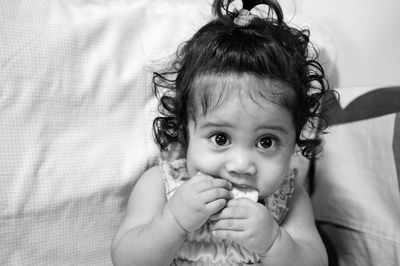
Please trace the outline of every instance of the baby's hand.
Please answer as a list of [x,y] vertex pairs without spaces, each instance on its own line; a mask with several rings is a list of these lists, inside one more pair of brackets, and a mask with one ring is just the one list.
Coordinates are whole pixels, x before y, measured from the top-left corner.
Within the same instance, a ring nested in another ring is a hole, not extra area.
[[220,213],[213,216],[210,225],[210,229],[216,238],[231,240],[243,246],[249,250],[259,254],[265,254],[270,248],[278,234],[279,230],[279,226],[274,219],[268,209],[264,206],[247,198],[237,198],[229,201],[224,209]]
[[226,180],[213,177],[199,173],[191,178],[191,179],[179,187],[177,189],[165,206],[169,208],[180,227],[187,232],[191,232],[199,228],[208,220],[210,216],[219,211],[226,206],[227,201],[232,198],[231,188],[232,188],[231,183]]

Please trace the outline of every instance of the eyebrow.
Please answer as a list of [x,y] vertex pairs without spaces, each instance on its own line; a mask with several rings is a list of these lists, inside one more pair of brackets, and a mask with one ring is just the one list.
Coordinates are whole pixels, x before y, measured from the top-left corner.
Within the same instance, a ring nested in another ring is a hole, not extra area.
[[[262,129],[269,130],[278,131],[284,133],[282,134],[290,135],[289,130],[282,126],[278,125],[262,125],[257,127],[256,127],[255,131],[262,130]],[[232,124],[227,122],[206,122],[199,127],[203,129],[206,128],[211,128],[216,127],[216,128],[220,127],[227,128],[232,128],[236,127]]]
[[282,126],[278,125],[269,125],[267,126],[258,126],[256,129],[256,131],[262,129],[272,130],[281,132],[288,135],[289,134],[290,134],[289,130]]
[[221,127],[234,128],[234,125],[227,122],[204,122],[206,123],[202,124],[200,128]]

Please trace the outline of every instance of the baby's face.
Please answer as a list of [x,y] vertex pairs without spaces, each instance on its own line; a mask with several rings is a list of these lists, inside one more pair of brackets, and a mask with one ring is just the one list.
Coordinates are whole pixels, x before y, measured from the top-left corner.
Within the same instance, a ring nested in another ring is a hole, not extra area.
[[187,153],[187,163],[189,174],[194,175],[199,172],[228,180],[234,185],[256,189],[262,197],[270,195],[280,186],[289,171],[295,144],[295,130],[291,113],[286,109],[265,99],[253,101],[243,89],[235,92],[229,98],[210,110],[204,115],[196,116],[197,122],[189,121],[188,127],[189,131],[189,141]]

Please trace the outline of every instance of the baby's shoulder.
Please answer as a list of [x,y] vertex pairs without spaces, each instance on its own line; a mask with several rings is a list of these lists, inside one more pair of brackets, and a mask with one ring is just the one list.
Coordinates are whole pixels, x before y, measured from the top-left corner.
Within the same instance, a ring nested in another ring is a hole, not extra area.
[[164,185],[163,182],[162,174],[159,166],[157,165],[156,165],[146,170],[139,178],[136,183],[134,187],[134,189],[139,190],[151,188],[154,189],[158,187],[159,188],[163,188]]
[[161,177],[161,171],[159,165],[155,165],[149,168],[142,174],[141,178]]

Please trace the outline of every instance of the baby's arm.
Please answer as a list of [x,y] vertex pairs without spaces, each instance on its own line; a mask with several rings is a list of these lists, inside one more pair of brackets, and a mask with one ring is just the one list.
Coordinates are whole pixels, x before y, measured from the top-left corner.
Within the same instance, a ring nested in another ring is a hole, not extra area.
[[164,206],[166,202],[164,184],[160,175],[160,171],[158,167],[153,167],[144,173],[135,185],[130,197],[127,208],[127,213],[114,237],[112,245],[112,258],[114,265],[170,265],[166,262],[171,262],[185,239],[185,233],[179,226],[170,212]]
[[112,258],[115,265],[144,265],[148,266],[159,265],[170,265],[185,240],[186,233],[196,230],[208,220],[210,216],[219,211],[225,206],[228,199],[232,198],[231,185],[228,181],[201,174],[197,174],[178,188],[167,203],[164,184],[159,167],[152,167],[138,181],[133,190],[128,204],[127,213],[113,240],[112,247]]
[[289,213],[281,227],[277,238],[263,259],[263,265],[305,265],[309,266],[316,265],[328,265],[327,256],[325,248],[320,236],[315,226],[314,218],[309,197],[303,186],[297,184],[292,200]]

